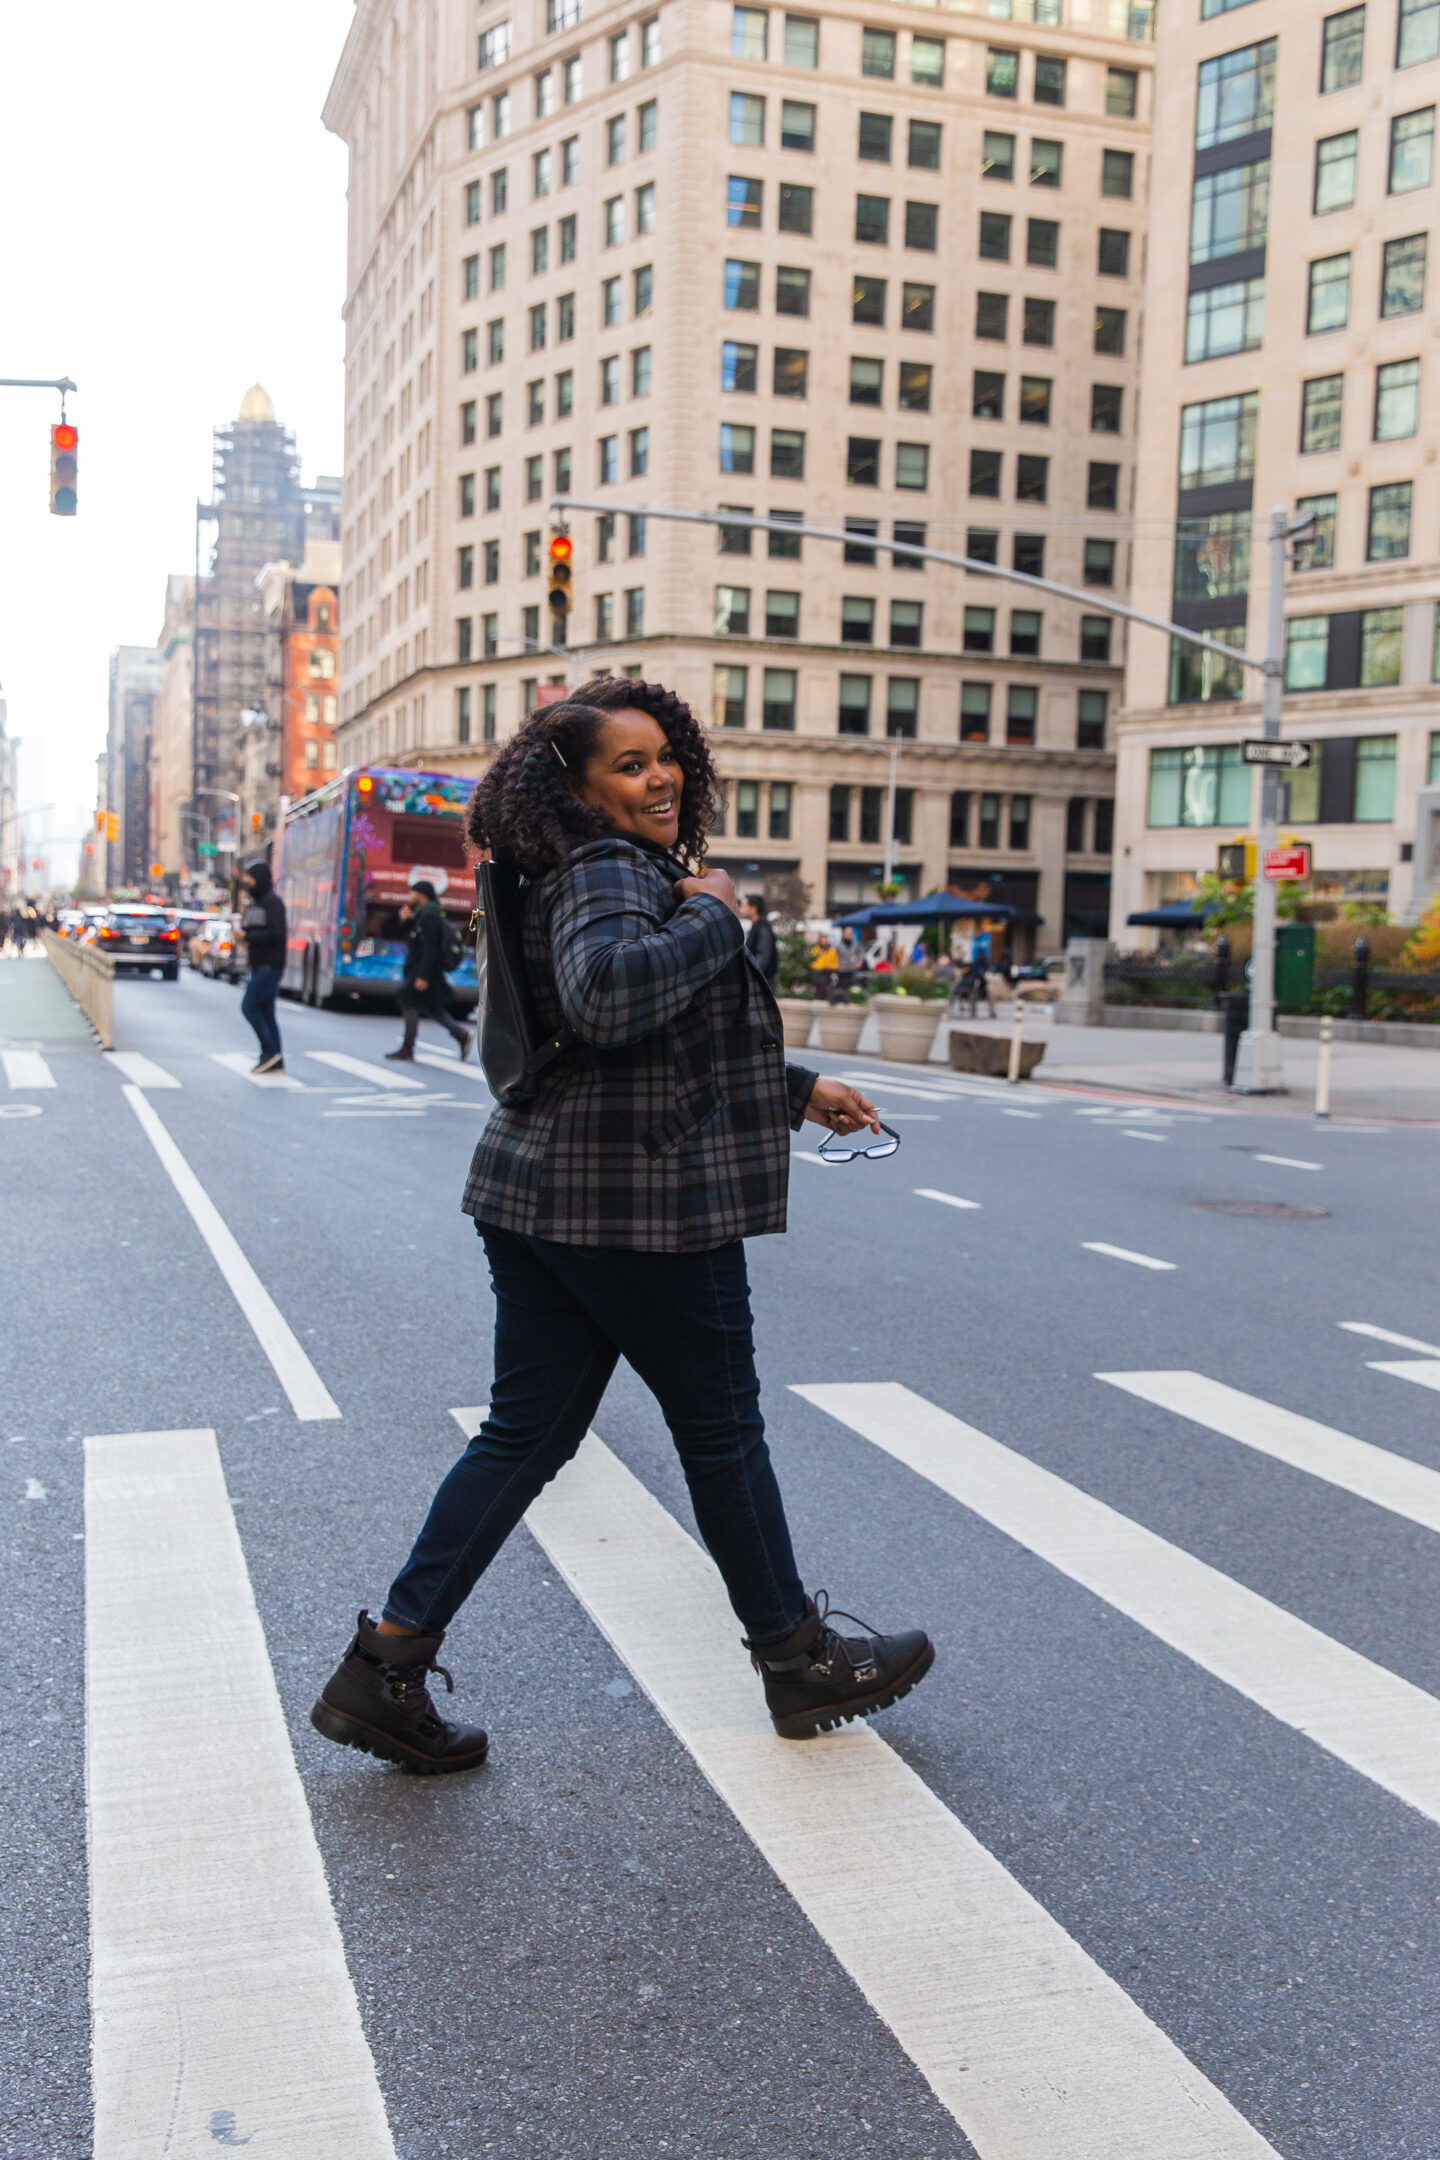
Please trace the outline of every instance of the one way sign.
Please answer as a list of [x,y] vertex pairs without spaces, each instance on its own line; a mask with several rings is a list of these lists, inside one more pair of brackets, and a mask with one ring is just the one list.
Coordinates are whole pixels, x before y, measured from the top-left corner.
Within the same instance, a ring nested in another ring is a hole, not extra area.
[[1267,739],[1249,739],[1242,742],[1243,763],[1250,766],[1274,766],[1296,770],[1308,767],[1312,761],[1312,748],[1308,743],[1279,741]]

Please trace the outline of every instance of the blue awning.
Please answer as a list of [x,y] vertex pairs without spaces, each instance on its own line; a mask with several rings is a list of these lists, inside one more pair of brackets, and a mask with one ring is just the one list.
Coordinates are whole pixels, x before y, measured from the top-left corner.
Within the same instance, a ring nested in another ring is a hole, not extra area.
[[919,924],[967,919],[986,919],[1009,922],[1017,918],[1018,910],[999,902],[979,902],[943,892],[926,895],[916,900],[881,903],[833,918],[839,927],[861,928],[889,924]]
[[1138,911],[1127,916],[1127,925],[1134,926],[1178,929],[1189,928],[1200,928],[1208,917],[1216,911],[1213,906],[1194,907],[1189,901],[1177,901],[1155,909]]

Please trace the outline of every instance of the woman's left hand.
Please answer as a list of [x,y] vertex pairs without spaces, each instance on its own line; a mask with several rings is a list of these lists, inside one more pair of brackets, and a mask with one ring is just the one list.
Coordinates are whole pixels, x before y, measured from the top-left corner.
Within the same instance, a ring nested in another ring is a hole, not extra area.
[[855,1089],[839,1081],[822,1077],[817,1079],[804,1114],[806,1121],[823,1125],[836,1134],[849,1135],[867,1125],[879,1136],[879,1116],[872,1103]]

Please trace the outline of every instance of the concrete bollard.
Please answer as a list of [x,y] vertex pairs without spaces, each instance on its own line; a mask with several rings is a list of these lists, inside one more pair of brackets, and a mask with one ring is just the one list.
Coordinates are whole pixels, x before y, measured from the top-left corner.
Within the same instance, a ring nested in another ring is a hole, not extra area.
[[1321,1020],[1314,1109],[1314,1118],[1328,1120],[1330,1113],[1331,1065],[1333,1034],[1333,1018],[1327,1014]]
[[1018,1084],[1021,1074],[1024,1009],[1018,995],[1015,1000],[1007,1079],[1010,1084]]

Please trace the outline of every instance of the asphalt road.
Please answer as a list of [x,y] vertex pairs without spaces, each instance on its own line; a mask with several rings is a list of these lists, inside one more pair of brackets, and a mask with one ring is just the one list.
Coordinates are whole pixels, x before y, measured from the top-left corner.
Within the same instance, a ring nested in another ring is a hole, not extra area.
[[[218,1058],[252,1052],[235,990],[192,977],[119,986],[116,1034],[175,1087],[74,1046],[47,1060],[53,1084],[0,1086],[7,1677],[0,1779],[7,1829],[0,2130],[3,2160],[90,2156],[84,1436],[212,1431],[394,2146],[403,2160],[493,2153],[505,2160],[771,2160],[1067,2160],[1100,2146],[1032,2126],[1025,2059],[976,2063],[987,2097],[972,2110],[937,2071],[927,2020],[989,1985],[968,1963],[982,1920],[916,1934],[911,1975],[884,1996],[844,1944],[884,1928],[889,1886],[915,1873],[914,1840],[850,1833],[843,1742],[822,1757],[747,1736],[731,1785],[647,1665],[712,1642],[711,1604],[679,1593],[659,1630],[575,1583],[560,1531],[518,1532],[448,1637],[456,1707],[491,1730],[490,1765],[455,1780],[409,1780],[317,1738],[306,1715],[362,1604],[376,1607],[460,1438],[451,1410],[486,1400],[490,1293],[459,1191],[489,1096],[451,1064],[401,1068],[415,1089],[381,1085],[393,1020],[281,1008],[291,1089],[258,1087]],[[1237,2112],[1230,2143],[1151,2143],[1143,2160],[1266,2150],[1297,2160],[1433,2160],[1440,2147],[1440,1761],[1426,1723],[1440,1689],[1433,1494],[1408,1466],[1440,1476],[1435,1226],[1440,1134],[960,1084],[945,1073],[813,1057],[866,1082],[904,1140],[894,1160],[793,1170],[790,1234],[750,1247],[769,1432],[808,1582],[880,1625],[925,1624],[940,1652],[926,1686],[880,1721],[881,1765],[956,1838],[962,1829],[1119,1992],[1114,2000]],[[131,1676],[133,1817],[143,1833],[185,1820],[187,1750],[243,1773],[246,1737],[230,1711],[194,1715],[179,1742],[160,1712],[184,1659],[188,1612],[159,1541],[131,1636],[88,1646]],[[140,1093],[238,1245],[340,1416],[300,1419],[125,1089]],[[654,1404],[623,1367],[596,1420],[601,1440],[670,1518],[694,1534],[684,1487]],[[156,2151],[290,2153],[282,2135],[248,2116],[240,2100],[175,2122]],[[1248,1440],[1097,1374],[1220,1381]],[[814,1793],[793,1864],[760,1825],[776,1749]],[[1156,1577],[1110,1551],[1085,1495],[1148,1534]],[[1050,1984],[1022,1949],[1007,1978],[1021,2032]],[[930,1405],[946,1413],[939,1474],[906,1452]],[[1127,2042],[1110,2068],[1119,2119],[1149,2073]],[[218,1960],[198,1914],[190,1991],[202,2003]],[[897,1443],[886,1442],[872,1384],[899,1383]],[[1290,1671],[1314,1656],[1313,1701],[1287,1708]],[[1300,1216],[1218,1212],[1214,1203],[1277,1203]],[[1170,1616],[1192,1555],[1196,1604]]]

